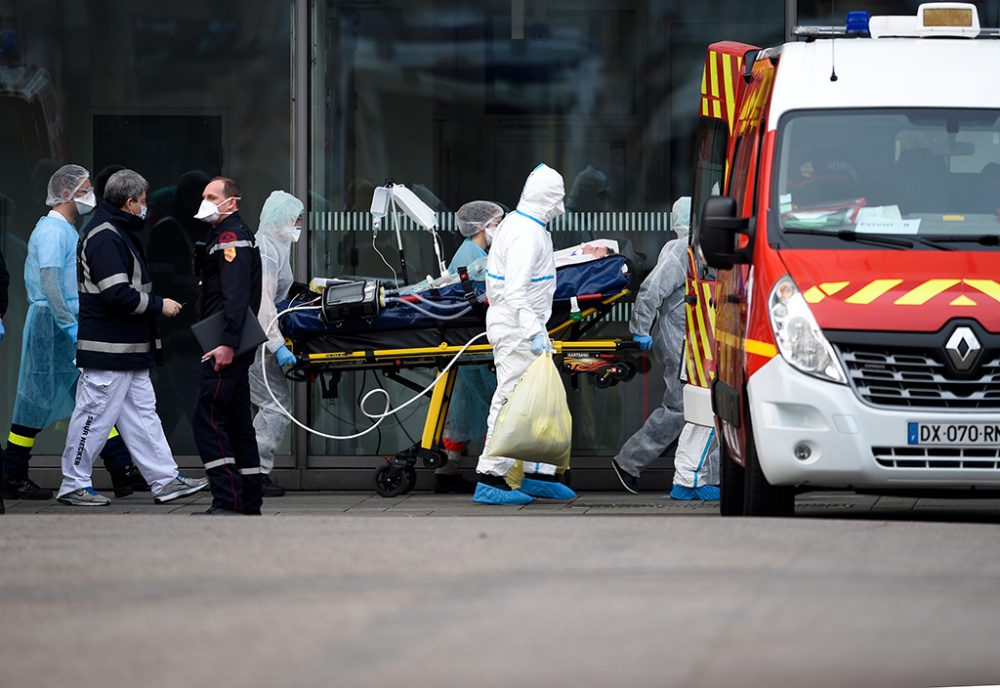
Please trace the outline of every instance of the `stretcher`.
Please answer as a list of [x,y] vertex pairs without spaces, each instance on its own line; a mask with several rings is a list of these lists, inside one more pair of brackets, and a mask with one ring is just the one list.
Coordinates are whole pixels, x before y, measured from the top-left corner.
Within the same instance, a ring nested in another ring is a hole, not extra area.
[[[320,384],[323,398],[335,401],[343,373],[371,369],[419,393],[425,388],[404,374],[415,369],[444,370],[461,351],[454,365],[439,378],[428,395],[430,400],[420,442],[387,458],[375,475],[375,491],[386,498],[408,493],[416,482],[415,464],[419,461],[427,468],[439,468],[448,462],[442,439],[459,365],[492,364],[492,348],[485,339],[462,350],[471,339],[485,331],[485,283],[463,279],[460,283],[421,292],[418,310],[400,302],[369,319],[353,319],[337,324],[327,323],[316,310],[291,312],[279,319],[280,328],[298,363],[285,373],[290,379]],[[558,268],[556,291],[548,331],[554,346],[554,359],[576,387],[581,375],[591,376],[599,389],[609,387],[648,371],[647,359],[638,356],[638,345],[631,340],[586,338],[596,325],[634,292],[633,273],[625,257],[611,256],[588,263]],[[283,306],[290,309],[308,302],[310,296],[298,296]]]

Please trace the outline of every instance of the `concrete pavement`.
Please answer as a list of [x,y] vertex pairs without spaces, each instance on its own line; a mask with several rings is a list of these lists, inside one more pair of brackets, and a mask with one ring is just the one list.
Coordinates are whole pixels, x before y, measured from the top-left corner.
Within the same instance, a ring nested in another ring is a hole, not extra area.
[[107,687],[408,686],[939,686],[1000,683],[996,638],[1000,637],[1000,502],[921,502],[819,492],[798,498],[800,518],[788,520],[720,519],[711,506],[672,503],[661,496],[586,492],[569,505],[537,504],[518,511],[475,507],[462,497],[416,493],[396,501],[355,493],[298,494],[265,502],[274,518],[195,518],[185,515],[208,504],[205,496],[174,507],[154,507],[148,496],[118,500],[107,510],[12,502],[0,533],[0,684],[8,688],[78,685]]

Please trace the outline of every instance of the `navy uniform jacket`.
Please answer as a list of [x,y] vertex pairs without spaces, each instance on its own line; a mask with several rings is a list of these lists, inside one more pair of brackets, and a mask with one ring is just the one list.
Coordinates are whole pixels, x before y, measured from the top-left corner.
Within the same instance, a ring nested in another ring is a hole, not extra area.
[[251,232],[237,212],[225,218],[209,232],[206,242],[206,255],[204,260],[199,293],[199,320],[221,311],[225,313],[225,325],[222,344],[238,350],[248,309],[256,316],[260,307],[261,295],[261,260]]
[[80,304],[77,361],[78,367],[108,370],[138,370],[151,368],[162,363],[161,349],[154,320],[162,311],[163,300],[152,292],[151,280],[140,239],[144,220],[102,202],[83,232],[77,249],[78,267],[77,272]]

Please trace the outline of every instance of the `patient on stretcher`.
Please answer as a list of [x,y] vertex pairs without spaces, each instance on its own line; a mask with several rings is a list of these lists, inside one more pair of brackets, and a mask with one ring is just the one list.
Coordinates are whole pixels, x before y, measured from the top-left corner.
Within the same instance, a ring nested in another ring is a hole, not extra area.
[[[618,241],[606,239],[596,239],[554,252],[555,264],[557,268],[584,263],[619,254]],[[483,257],[475,261],[471,265],[465,266],[470,280],[475,281],[485,281],[487,257]],[[399,294],[406,294],[426,290],[430,285],[427,279],[417,283],[400,287]],[[458,275],[451,275],[448,280],[433,285],[437,287],[461,282]]]

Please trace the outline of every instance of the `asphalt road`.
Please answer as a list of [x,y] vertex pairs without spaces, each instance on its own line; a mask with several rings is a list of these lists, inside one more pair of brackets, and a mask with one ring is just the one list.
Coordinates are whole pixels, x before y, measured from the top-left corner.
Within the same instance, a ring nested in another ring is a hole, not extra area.
[[282,515],[259,518],[191,518],[191,502],[164,516],[134,499],[137,514],[53,507],[38,515],[20,502],[0,522],[0,684],[5,688],[63,686],[211,686],[220,688],[342,686],[941,686],[1000,683],[1000,533],[997,502],[953,506],[909,504],[851,510],[840,496],[813,496],[796,520],[720,519],[709,508],[586,493],[570,506],[542,505],[516,515],[431,495],[413,495],[410,502],[366,497],[308,495],[267,502]]

